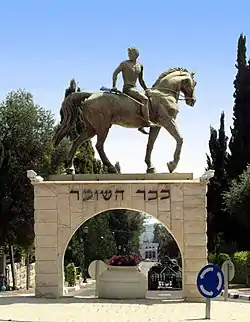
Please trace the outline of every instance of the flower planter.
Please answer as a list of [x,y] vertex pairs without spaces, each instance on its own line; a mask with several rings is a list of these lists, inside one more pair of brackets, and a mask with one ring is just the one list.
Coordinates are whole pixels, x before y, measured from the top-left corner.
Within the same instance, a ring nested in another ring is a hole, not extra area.
[[147,279],[145,275],[139,271],[137,266],[109,266],[106,270],[100,274],[99,278],[98,287],[98,294],[99,298],[112,299],[142,299],[146,297],[147,289]]

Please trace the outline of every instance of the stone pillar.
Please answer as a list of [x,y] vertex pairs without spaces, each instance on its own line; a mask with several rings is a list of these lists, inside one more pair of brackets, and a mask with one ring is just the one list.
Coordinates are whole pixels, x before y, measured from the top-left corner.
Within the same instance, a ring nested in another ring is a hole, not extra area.
[[35,210],[35,254],[36,258],[35,271],[36,274],[35,279],[35,295],[39,297],[40,296],[57,298],[61,295],[60,288],[60,267],[58,259],[57,240],[58,233],[57,214],[57,198],[51,186],[52,185],[40,184],[34,186],[35,202],[34,206]]
[[199,302],[203,302],[204,298],[199,294],[196,284],[197,275],[201,268],[207,264],[207,251],[206,218],[206,185],[203,183],[185,183],[183,192],[184,198],[183,210],[184,214],[184,227],[183,233],[184,249],[183,253],[184,259],[184,275],[183,296],[186,301]]

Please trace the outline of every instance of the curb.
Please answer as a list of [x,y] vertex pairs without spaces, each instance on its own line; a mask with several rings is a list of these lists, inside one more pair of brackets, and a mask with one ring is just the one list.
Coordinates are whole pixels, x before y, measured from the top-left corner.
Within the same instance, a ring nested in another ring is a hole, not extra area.
[[[237,299],[245,301],[250,301],[250,295],[245,294],[233,293],[228,293],[228,298],[231,299]],[[221,296],[224,296],[224,291],[222,291],[221,294]]]
[[75,291],[79,291],[81,289],[79,285],[77,285],[73,287],[65,287],[64,290],[64,294],[67,294]]
[[64,294],[72,293],[73,292],[77,292],[87,287],[88,286],[93,284],[94,282],[95,284],[95,280],[88,280],[88,282],[86,283],[80,284],[82,285],[77,285],[73,287],[64,287]]

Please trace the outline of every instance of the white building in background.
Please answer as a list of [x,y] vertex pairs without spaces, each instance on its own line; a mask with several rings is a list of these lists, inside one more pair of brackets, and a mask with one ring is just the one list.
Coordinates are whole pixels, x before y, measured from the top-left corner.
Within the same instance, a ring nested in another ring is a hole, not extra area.
[[158,248],[159,244],[153,242],[154,236],[154,223],[146,223],[144,227],[144,232],[141,234],[140,239],[140,246],[139,251],[141,256],[143,260],[148,259],[155,261],[159,260],[158,259]]
[[159,244],[157,243],[148,243],[146,242],[142,244],[141,243],[139,251],[141,256],[143,260],[150,259],[152,261],[158,261],[158,248]]

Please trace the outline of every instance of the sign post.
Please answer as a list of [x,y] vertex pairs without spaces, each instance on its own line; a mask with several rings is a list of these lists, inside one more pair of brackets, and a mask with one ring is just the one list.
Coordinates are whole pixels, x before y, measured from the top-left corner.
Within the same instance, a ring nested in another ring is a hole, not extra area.
[[235,267],[232,261],[228,260],[226,260],[222,265],[221,269],[224,275],[224,301],[228,301],[228,296],[229,282],[232,281],[235,275]]
[[212,298],[216,298],[221,292],[223,288],[224,284],[224,276],[219,266],[211,264],[208,264],[201,269],[197,277],[197,287],[200,293],[206,300],[206,306],[205,319],[210,319],[211,313],[211,300]]

